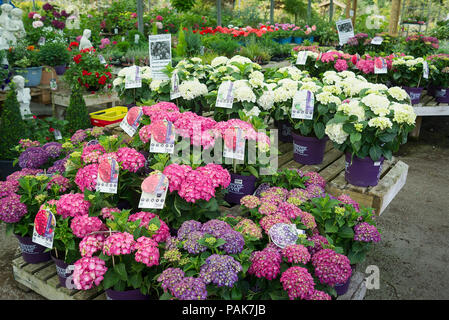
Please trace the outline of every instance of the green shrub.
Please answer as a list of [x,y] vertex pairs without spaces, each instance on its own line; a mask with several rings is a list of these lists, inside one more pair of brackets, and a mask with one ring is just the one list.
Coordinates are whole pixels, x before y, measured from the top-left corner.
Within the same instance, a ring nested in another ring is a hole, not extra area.
[[85,102],[82,95],[82,91],[80,87],[76,86],[72,91],[68,108],[67,107],[65,118],[68,121],[67,126],[67,131],[72,134],[79,129],[85,129],[91,127],[90,118]]
[[185,34],[185,38],[187,46],[186,50],[189,57],[194,56],[200,54],[202,44],[201,37],[198,33],[194,33],[189,29]]
[[46,42],[45,45],[41,46],[39,51],[40,61],[45,65],[52,66],[56,66],[63,65],[68,63],[70,59],[70,55],[67,49],[66,44],[57,42]]
[[214,51],[220,55],[224,55],[230,58],[230,57],[234,56],[237,50],[242,46],[235,40],[230,36],[226,34],[216,34],[212,35],[204,36],[203,41],[203,45],[208,48]]

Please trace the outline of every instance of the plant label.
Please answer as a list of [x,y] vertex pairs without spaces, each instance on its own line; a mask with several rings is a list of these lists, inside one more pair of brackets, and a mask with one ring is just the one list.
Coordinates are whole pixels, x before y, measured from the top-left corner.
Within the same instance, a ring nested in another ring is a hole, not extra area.
[[171,85],[170,96],[170,100],[172,100],[181,97],[181,93],[179,89],[179,77],[177,71],[174,71],[171,77]]
[[164,121],[159,121],[152,126],[151,132],[150,153],[166,153],[173,154],[174,150],[175,134],[175,129],[173,123],[169,121],[163,120]]
[[428,79],[429,77],[429,68],[428,63],[429,62],[425,61],[423,63],[423,77],[424,79]]
[[376,59],[375,57],[374,68],[374,73],[377,74],[386,74],[388,70],[387,69],[387,63],[386,59],[381,57],[377,57]]
[[45,37],[40,37],[39,42],[38,40],[38,45],[41,46],[45,45],[46,40]]
[[269,229],[268,234],[272,242],[277,246],[282,249],[289,245],[296,244],[299,235],[306,234],[304,230],[297,229],[295,225],[293,224],[280,223],[276,223]]
[[[114,34],[118,34],[118,28],[114,28]],[[122,41],[123,41],[123,40],[122,39]]]
[[150,62],[151,78],[154,80],[171,80],[165,72],[167,65],[171,65],[172,61],[171,40],[171,34],[163,34],[159,35],[149,35],[149,58]]
[[100,63],[105,64],[107,63],[105,59],[102,55],[99,55],[98,57],[100,61]]
[[122,43],[123,42],[125,41],[125,37],[123,35],[121,38]]
[[36,243],[50,249],[53,248],[53,243],[56,225],[56,221],[55,217],[49,209],[44,209],[37,212],[34,222],[34,227],[33,231],[32,242]]
[[383,41],[383,38],[379,36],[374,37],[371,41],[371,44],[377,45],[381,45]]
[[139,69],[140,69],[139,66],[135,66],[135,74],[127,75],[125,78],[125,89],[141,88],[142,86],[142,80],[140,76]]
[[163,174],[161,172],[155,171],[143,181],[141,186],[142,192],[138,208],[162,209],[164,206],[169,184],[168,178]]
[[314,105],[314,96],[312,92],[308,90],[300,90],[296,92],[295,97],[293,97],[291,117],[295,119],[302,119],[311,120],[313,119]]
[[203,47],[202,45],[200,48],[200,55],[204,55],[205,49],[204,45]]
[[297,65],[305,65],[307,60],[308,54],[308,52],[306,51],[299,51],[298,54],[296,62]]
[[99,165],[98,170],[96,190],[103,193],[107,193],[116,194],[117,192],[118,181],[119,173],[119,166],[118,162],[114,159],[110,157],[106,159],[102,160]]
[[134,39],[135,44],[138,44],[140,39],[140,35],[139,34],[135,34]]
[[338,33],[339,40],[339,44],[342,45],[346,44],[349,38],[354,37],[354,31],[352,23],[352,20],[348,18],[349,19],[340,20],[336,22],[336,25]]
[[62,140],[62,135],[60,130],[56,129],[53,131],[55,139],[58,140]]
[[141,118],[143,114],[142,109],[139,107],[132,107],[128,112],[122,121],[120,125],[121,128],[131,137],[134,135],[137,130],[138,126],[139,128]]
[[231,109],[233,105],[234,96],[233,83],[233,82],[228,80],[228,81],[223,82],[220,86],[218,90],[216,103],[216,107],[220,108],[224,108]]
[[223,157],[233,159],[244,161],[245,151],[245,147],[246,141],[242,129],[236,126],[237,127],[232,127],[226,130],[224,136],[224,140]]

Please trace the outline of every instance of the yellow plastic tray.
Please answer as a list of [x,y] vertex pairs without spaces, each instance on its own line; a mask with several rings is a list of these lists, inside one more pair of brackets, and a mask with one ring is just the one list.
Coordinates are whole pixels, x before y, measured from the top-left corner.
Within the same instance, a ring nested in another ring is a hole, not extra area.
[[123,106],[118,106],[106,109],[97,111],[89,114],[92,119],[107,121],[116,121],[124,118],[127,112],[128,112],[128,108]]

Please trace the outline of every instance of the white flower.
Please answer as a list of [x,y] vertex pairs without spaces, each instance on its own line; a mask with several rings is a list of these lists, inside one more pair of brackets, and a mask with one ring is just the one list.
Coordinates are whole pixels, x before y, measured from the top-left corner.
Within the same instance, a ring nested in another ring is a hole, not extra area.
[[406,100],[409,96],[406,91],[399,87],[392,87],[387,90],[387,91],[390,96],[397,100],[401,101]]
[[309,81],[307,82],[301,82],[301,85],[300,90],[308,90],[314,93],[318,91],[321,88],[315,82]]
[[354,115],[358,117],[358,121],[364,121],[365,119],[365,111],[363,107],[359,103],[359,101],[354,99],[355,100],[352,100],[348,103],[344,103],[338,106],[337,111],[342,111],[345,115],[350,116]]
[[242,64],[248,63],[252,64],[253,63],[249,58],[238,55],[237,55],[233,57],[228,61],[228,65],[233,62],[236,62]]
[[198,63],[202,63],[202,59],[197,57],[195,57],[191,58],[191,61],[194,62]]
[[211,66],[215,68],[216,67],[220,65],[226,65],[229,60],[228,58],[224,56],[214,58],[211,62]]
[[38,20],[37,21],[33,21],[32,25],[34,29],[35,27],[35,29],[38,28],[43,27],[43,25],[44,25],[42,21]]
[[[256,96],[249,85],[244,82],[240,82],[240,84],[235,85],[238,81],[234,82],[234,97],[237,101],[241,102],[245,101],[250,102],[256,102]],[[243,80],[238,80],[241,81]]]
[[367,106],[377,115],[382,117],[390,113],[389,106],[390,102],[389,101],[386,97],[376,94],[372,93],[362,98],[361,102]]
[[345,142],[349,135],[343,130],[343,124],[339,123],[333,123],[326,125],[325,133],[332,141],[337,143],[338,144],[342,144]]
[[273,94],[274,100],[275,103],[284,102],[290,99],[292,99],[296,92],[296,90],[288,90],[283,86],[282,86],[273,90]]
[[191,80],[183,81],[179,86],[179,90],[183,99],[188,100],[192,100],[200,96],[204,95],[208,93],[208,90],[206,85],[199,82],[198,79],[193,79],[195,80]]
[[113,80],[113,86],[115,87],[121,85],[123,83],[123,79],[119,77],[117,77],[117,78]]
[[340,86],[338,85],[330,85],[326,86],[323,86],[322,89],[324,91],[333,94],[340,95],[342,92],[342,90]]
[[354,72],[350,71],[346,71],[348,70],[344,71],[343,71],[338,74],[341,76],[347,78],[355,78],[356,76]]
[[150,83],[150,87],[151,91],[159,91],[161,86],[166,84],[169,82],[166,80],[154,80]]
[[342,81],[341,77],[334,71],[326,71],[323,75],[323,83],[328,84],[333,84],[338,83]]
[[34,21],[35,20],[37,20],[41,19],[41,15],[37,13],[36,12],[33,16]]
[[329,92],[324,91],[316,95],[316,99],[321,103],[326,105],[330,103],[341,104],[341,100],[340,99]]
[[287,78],[286,78],[278,81],[278,85],[281,85],[285,89],[289,91],[292,91],[296,92],[298,88],[298,82]]
[[253,88],[257,88],[262,86],[264,83],[264,75],[259,71],[253,71],[249,76],[249,83]]
[[260,110],[258,107],[254,106],[250,111],[248,111],[245,109],[243,109],[243,111],[245,114],[247,116],[251,118],[254,117],[258,117],[261,111]]
[[406,123],[410,125],[411,125],[415,124],[416,116],[416,115],[412,106],[407,104],[403,104],[395,103],[391,106],[391,108],[394,112],[394,116],[393,121],[394,121],[400,124],[402,123]]
[[264,92],[257,101],[258,105],[264,110],[269,110],[273,107],[274,101],[274,96],[273,91],[269,90],[265,91]]
[[390,119],[386,117],[377,117],[370,120],[369,119],[368,126],[373,127],[380,128],[378,129],[384,130],[388,128],[391,128],[393,124],[392,123]]

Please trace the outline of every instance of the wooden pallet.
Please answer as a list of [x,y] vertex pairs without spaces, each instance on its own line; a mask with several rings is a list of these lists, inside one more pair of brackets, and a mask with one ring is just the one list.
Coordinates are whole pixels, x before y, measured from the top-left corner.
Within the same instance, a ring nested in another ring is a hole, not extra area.
[[379,184],[374,187],[360,187],[352,185],[346,182],[345,177],[345,155],[341,152],[333,148],[329,141],[326,146],[323,162],[317,165],[303,165],[298,163],[293,160],[293,148],[292,144],[281,144],[279,148],[281,152],[285,151],[278,159],[280,168],[295,168],[300,169],[304,172],[314,171],[319,173],[327,182],[325,191],[336,197],[346,194],[363,206],[374,208],[377,215],[381,215],[405,184],[408,172],[408,165],[401,161],[395,158],[384,161],[381,173]]
[[100,291],[95,288],[87,291],[77,290],[70,290],[60,286],[59,279],[54,262],[50,261],[37,264],[29,264],[25,262],[21,255],[12,261],[13,270],[13,274],[16,281],[23,286],[30,289],[44,297],[50,300],[105,300],[106,298],[104,291]]
[[419,137],[422,120],[422,117],[427,116],[449,116],[449,103],[441,103],[437,102],[433,96],[428,96],[424,90],[423,95],[419,104],[413,105],[414,110],[417,116],[415,129],[410,133],[410,136],[415,138]]
[[[49,86],[41,85],[34,87],[30,87],[30,94],[33,102],[34,101],[43,104],[47,104],[51,103],[51,91]],[[1,90],[0,95],[0,101],[5,101],[6,99],[7,92]]]

